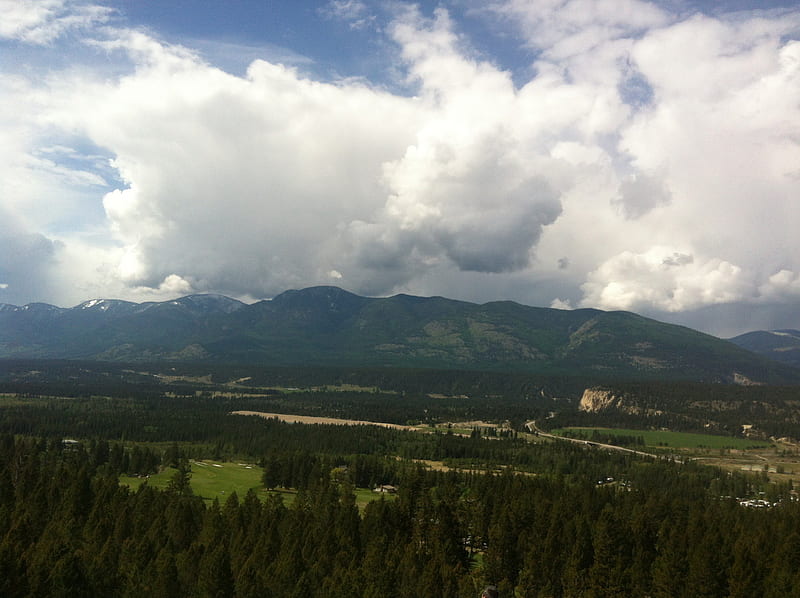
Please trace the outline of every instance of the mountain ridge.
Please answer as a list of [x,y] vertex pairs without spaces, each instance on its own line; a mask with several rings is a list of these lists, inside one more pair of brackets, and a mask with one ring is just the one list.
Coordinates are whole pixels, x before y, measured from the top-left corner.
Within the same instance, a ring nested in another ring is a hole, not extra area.
[[526,306],[509,300],[479,304],[438,297],[423,297],[401,294],[385,298],[366,298],[331,285],[284,291],[273,299],[247,304],[221,295],[197,294],[162,302],[136,303],[96,298],[68,309],[36,304],[0,310],[0,358],[89,359],[130,362],[163,360],[286,365],[352,365],[520,371],[556,374],[587,372],[611,376],[687,379],[722,382],[746,380],[771,383],[800,383],[800,371],[761,357],[725,341],[685,327],[662,323],[630,312],[606,312],[595,309],[564,310]]
[[753,331],[728,339],[734,344],[754,353],[794,367],[800,367],[800,331],[792,329],[781,329],[766,331]]

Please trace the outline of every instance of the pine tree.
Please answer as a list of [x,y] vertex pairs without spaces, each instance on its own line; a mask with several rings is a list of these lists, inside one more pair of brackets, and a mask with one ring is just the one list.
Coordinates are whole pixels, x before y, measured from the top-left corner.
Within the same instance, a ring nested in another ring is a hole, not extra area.
[[182,595],[175,558],[172,552],[168,549],[164,547],[158,555],[155,562],[155,570],[156,574],[152,586],[151,594],[153,598],[170,598]]
[[167,487],[167,491],[181,496],[190,496],[192,493],[192,489],[190,484],[191,474],[191,467],[187,460],[181,460],[176,471],[170,479]]
[[627,584],[627,578],[629,559],[629,550],[626,540],[626,534],[622,527],[622,523],[617,517],[611,505],[607,504],[604,508],[595,526],[593,537],[593,549],[594,557],[592,565],[589,570],[589,585],[587,596],[594,598],[621,598],[628,595]]
[[754,596],[763,596],[763,568],[758,566],[759,555],[767,554],[768,546],[764,543],[758,542],[756,537],[759,533],[757,528],[746,530],[739,530],[733,549],[733,559],[728,577],[729,598],[748,598]]
[[57,598],[90,598],[95,595],[91,588],[85,572],[82,560],[75,552],[69,551],[54,563],[50,576],[49,591],[47,595]]
[[200,563],[199,574],[197,585],[200,596],[204,598],[227,598],[234,595],[234,583],[227,546],[223,543],[219,543],[215,547],[207,549]]

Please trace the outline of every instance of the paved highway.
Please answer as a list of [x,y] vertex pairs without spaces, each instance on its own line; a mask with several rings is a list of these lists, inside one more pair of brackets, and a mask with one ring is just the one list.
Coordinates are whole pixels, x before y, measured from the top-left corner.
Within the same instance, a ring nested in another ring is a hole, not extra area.
[[624,452],[650,458],[672,460],[679,463],[683,462],[681,459],[674,455],[655,454],[619,446],[578,439],[559,436],[547,433],[538,428],[535,420],[527,421],[525,426],[528,431],[541,437],[561,441],[571,442],[586,446],[596,447],[619,452]]

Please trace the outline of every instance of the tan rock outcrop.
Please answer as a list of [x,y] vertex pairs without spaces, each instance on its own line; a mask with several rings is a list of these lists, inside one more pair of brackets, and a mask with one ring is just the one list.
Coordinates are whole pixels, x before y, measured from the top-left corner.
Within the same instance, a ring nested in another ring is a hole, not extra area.
[[579,404],[579,410],[591,413],[596,413],[611,408],[621,408],[623,403],[623,398],[614,394],[613,391],[599,388],[587,388],[584,392]]
[[614,409],[632,415],[658,415],[663,413],[659,410],[643,408],[634,397],[626,396],[619,394],[615,394],[612,390],[594,387],[585,390],[579,404],[579,410],[591,413],[596,413],[610,409]]

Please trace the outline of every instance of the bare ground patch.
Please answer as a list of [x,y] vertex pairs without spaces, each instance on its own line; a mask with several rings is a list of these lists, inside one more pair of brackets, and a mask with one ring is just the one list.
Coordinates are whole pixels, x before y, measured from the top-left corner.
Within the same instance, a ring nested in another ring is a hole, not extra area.
[[382,422],[378,422],[310,416],[272,413],[253,411],[234,411],[231,413],[235,415],[256,416],[269,419],[274,418],[289,423],[316,424],[345,425],[355,426],[356,425],[370,425],[403,430],[418,431],[417,427]]

